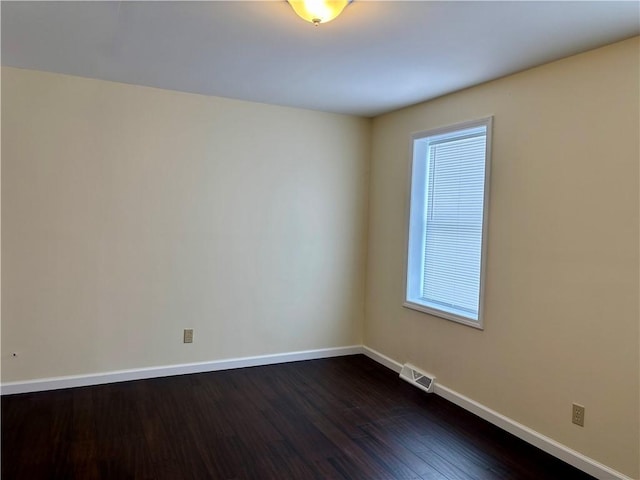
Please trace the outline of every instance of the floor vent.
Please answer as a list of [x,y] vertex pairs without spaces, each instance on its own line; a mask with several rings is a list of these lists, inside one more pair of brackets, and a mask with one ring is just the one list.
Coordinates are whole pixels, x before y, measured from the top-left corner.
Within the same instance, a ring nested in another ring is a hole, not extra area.
[[434,392],[435,376],[419,370],[409,363],[403,365],[402,369],[399,377],[428,393]]

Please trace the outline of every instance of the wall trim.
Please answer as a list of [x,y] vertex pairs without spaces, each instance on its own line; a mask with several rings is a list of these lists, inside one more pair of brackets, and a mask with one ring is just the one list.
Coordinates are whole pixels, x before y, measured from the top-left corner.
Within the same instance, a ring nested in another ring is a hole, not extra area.
[[[633,480],[633,479],[570,448],[475,401],[441,384],[436,381],[434,393],[457,405],[534,446],[571,465],[599,479],[606,480]],[[368,357],[394,371],[399,373],[402,367],[400,363],[366,346],[363,346],[363,353]]]
[[364,354],[368,357],[394,371],[399,374],[402,369],[402,364],[388,357],[381,353],[366,346],[363,346]]
[[[358,354],[363,354],[380,364],[399,374],[402,364],[379,352],[366,346],[353,345],[349,346],[227,359],[203,362],[125,370],[92,374],[58,377],[32,380],[21,382],[9,382],[0,384],[0,395],[7,395],[96,385],[126,381],[187,374],[209,372],[232,369]],[[515,421],[447,387],[436,382],[434,393],[546,452],[583,471],[599,479],[606,480],[634,480],[629,477]]]
[[96,385],[126,381],[187,374],[209,372],[239,368],[258,366],[298,361],[358,354],[363,353],[363,347],[358,345],[339,347],[246,357],[217,360],[212,361],[165,366],[123,370],[92,374],[56,377],[16,382],[1,383],[0,388],[0,395],[7,395]]

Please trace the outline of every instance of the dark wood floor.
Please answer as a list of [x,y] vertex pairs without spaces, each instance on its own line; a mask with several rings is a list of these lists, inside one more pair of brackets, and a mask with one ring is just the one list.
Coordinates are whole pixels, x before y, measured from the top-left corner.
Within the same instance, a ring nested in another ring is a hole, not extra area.
[[400,380],[396,374],[361,355],[139,381],[2,397],[2,476],[3,480],[72,479],[281,479],[422,479],[441,480],[498,479],[586,479],[590,477],[510,435],[433,394],[426,394]]

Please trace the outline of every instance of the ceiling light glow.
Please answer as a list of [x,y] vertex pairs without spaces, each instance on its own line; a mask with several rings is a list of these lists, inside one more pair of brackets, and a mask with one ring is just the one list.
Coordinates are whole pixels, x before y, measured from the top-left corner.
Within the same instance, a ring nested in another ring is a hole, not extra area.
[[326,23],[336,18],[352,0],[287,0],[295,12],[303,19],[317,26],[321,23]]

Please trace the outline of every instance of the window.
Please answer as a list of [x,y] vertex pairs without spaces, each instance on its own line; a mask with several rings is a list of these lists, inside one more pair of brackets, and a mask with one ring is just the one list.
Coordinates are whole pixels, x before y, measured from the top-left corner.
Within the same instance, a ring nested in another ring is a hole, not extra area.
[[482,329],[482,300],[486,242],[486,234],[492,117],[413,135],[413,150],[405,306]]

